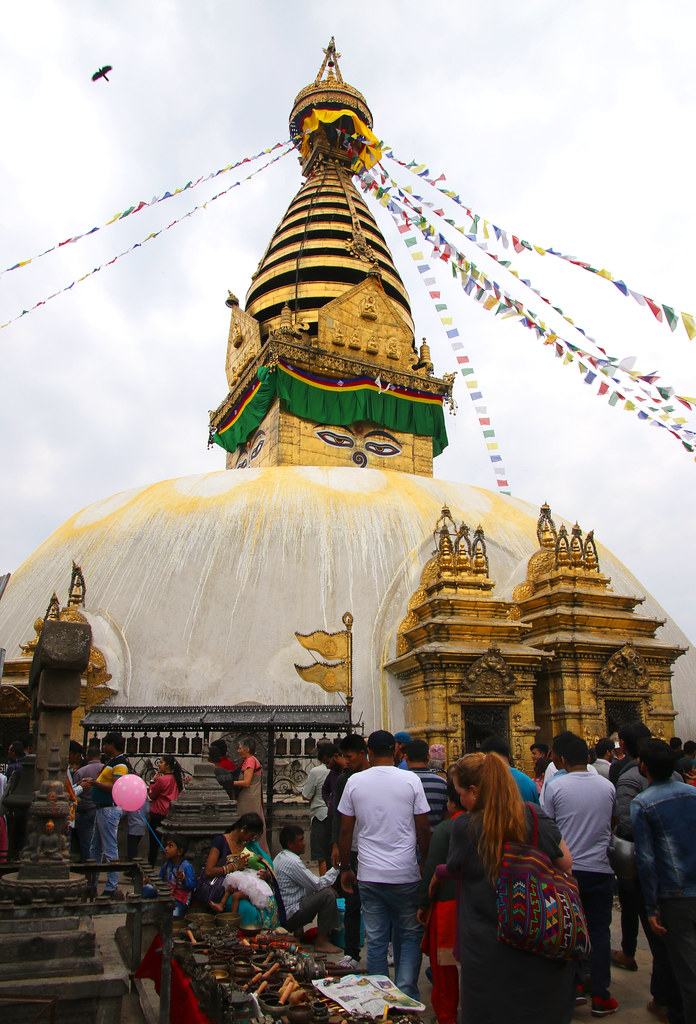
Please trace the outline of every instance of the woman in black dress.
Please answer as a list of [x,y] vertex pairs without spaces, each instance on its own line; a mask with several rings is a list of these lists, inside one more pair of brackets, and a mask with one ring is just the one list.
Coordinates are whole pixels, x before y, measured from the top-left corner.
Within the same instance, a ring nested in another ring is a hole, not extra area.
[[[472,813],[460,815],[453,824],[447,864],[447,873],[460,876],[458,939],[461,970],[461,1019],[463,1024],[484,1021],[488,1024],[537,1024],[541,1021],[565,1024],[571,1020],[574,1008],[574,962],[557,961],[521,951],[497,941],[496,883],[499,876],[504,842],[511,841],[530,843],[533,825],[532,813],[524,803],[507,764],[497,754],[489,753],[470,778],[456,765],[453,779],[464,805],[471,804]],[[560,870],[570,872],[572,859],[556,825],[538,809],[538,846]]]

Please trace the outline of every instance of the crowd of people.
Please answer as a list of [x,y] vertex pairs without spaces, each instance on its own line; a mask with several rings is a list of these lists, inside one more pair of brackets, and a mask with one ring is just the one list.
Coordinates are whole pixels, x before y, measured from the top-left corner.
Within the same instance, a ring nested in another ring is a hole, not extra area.
[[[306,864],[306,838],[301,825],[287,825],[278,832],[279,853],[272,859],[266,842],[260,767],[252,736],[240,739],[236,763],[229,760],[223,740],[209,744],[216,780],[237,802],[237,818],[214,838],[198,878],[186,856],[186,840],[167,831],[167,813],[183,788],[180,765],[165,754],[149,787],[150,863],[163,851],[160,877],[171,887],[178,916],[191,905],[238,914],[242,924],[286,928],[302,940],[306,926],[316,919],[315,947],[351,970],[360,968],[363,925],[368,974],[387,974],[393,965],[396,986],[417,999],[423,952],[428,956],[432,1006],[439,1024],[548,1020],[560,1024],[570,1021],[576,1007],[589,1001],[593,1017],[613,1015],[619,1008],[611,993],[611,968],[637,971],[636,944],[641,924],[652,954],[649,1012],[669,1024],[696,1024],[696,743],[655,739],[642,722],[621,726],[616,739],[602,738],[591,751],[582,737],[570,731],[531,746],[533,772],[529,776],[512,765],[506,739],[494,735],[446,769],[444,747],[378,729],[366,739],[352,732],[337,744],[321,743],[301,794],[310,806],[309,859],[318,866],[316,875]],[[590,942],[587,956],[557,960],[501,942],[500,877],[509,850],[532,848],[544,856],[559,875],[573,878]],[[83,859],[117,860],[117,831],[122,812],[112,798],[113,783],[130,770],[120,733],[110,733],[84,750],[71,742],[66,787],[74,814],[71,821],[74,849]],[[16,742],[8,778],[0,777],[0,789],[17,785],[27,745]],[[615,895],[621,909],[621,947],[612,951],[610,929]],[[129,832],[129,856],[134,856],[146,827],[142,809]],[[108,872],[104,893],[118,899],[118,872]],[[333,942],[342,925],[341,949]]]

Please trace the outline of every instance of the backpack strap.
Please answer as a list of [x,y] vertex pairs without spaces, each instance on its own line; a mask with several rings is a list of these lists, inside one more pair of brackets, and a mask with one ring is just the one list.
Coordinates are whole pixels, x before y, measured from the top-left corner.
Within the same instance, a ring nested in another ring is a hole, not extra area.
[[533,803],[529,802],[525,802],[526,806],[531,812],[533,820],[533,825],[531,842],[531,846],[538,847],[538,817],[536,809]]

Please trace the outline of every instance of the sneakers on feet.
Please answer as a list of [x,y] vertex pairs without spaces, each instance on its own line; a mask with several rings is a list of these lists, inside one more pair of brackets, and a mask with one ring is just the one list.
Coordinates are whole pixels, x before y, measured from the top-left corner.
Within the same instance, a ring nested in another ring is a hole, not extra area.
[[585,994],[584,988],[582,985],[578,985],[576,989],[575,1005],[578,1006],[586,1005],[587,1001],[587,998]]
[[394,967],[394,959],[393,944],[389,942],[387,953],[387,963],[389,967]]
[[359,968],[359,962],[350,956],[346,954],[341,960],[337,961],[337,966],[351,970],[355,970]]
[[635,958],[627,955],[621,950],[615,950],[617,951],[612,951],[611,960],[612,965],[633,972],[638,971],[638,966]]
[[618,1002],[610,996],[605,998],[594,996],[592,998],[591,1012],[593,1017],[601,1017],[613,1014],[618,1011]]

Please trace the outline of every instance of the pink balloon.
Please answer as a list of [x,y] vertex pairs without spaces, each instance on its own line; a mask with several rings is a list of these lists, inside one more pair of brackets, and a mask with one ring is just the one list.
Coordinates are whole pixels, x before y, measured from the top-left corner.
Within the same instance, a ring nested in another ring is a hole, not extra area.
[[127,812],[139,810],[143,805],[147,797],[147,785],[139,776],[130,773],[118,778],[115,782],[112,789],[113,802]]

